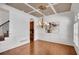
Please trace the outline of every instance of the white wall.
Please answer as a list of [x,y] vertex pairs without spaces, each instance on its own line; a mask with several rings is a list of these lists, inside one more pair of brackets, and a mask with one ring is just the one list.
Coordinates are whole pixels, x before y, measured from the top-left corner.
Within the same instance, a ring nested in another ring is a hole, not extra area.
[[73,3],[72,6],[71,11],[73,11],[75,16],[74,23],[74,35],[73,33],[74,41],[74,46],[77,53],[79,56],[79,21],[78,17],[79,17],[78,15],[79,11],[79,3]]
[[2,31],[3,33],[7,33],[8,30],[9,32],[9,22],[7,23],[3,26],[2,27]]
[[54,15],[46,16],[44,19],[45,21],[50,22],[54,21],[58,23],[59,23],[59,27],[57,32],[49,33],[43,32],[45,31],[40,31],[40,29],[38,29],[39,34],[38,32],[39,36],[38,34],[39,39],[48,41],[53,42],[64,44],[71,45],[73,45],[73,19],[74,21],[73,16],[73,12],[65,12],[67,13],[63,13]]
[[45,21],[55,21],[59,23],[59,28],[58,32],[48,33],[48,34],[43,31],[41,31],[40,27],[39,29],[37,25],[38,23],[38,19],[41,20],[39,19],[41,18],[37,18],[33,16],[23,12],[11,7],[6,5],[4,5],[0,6],[0,7],[9,11],[9,16],[10,14],[9,18],[10,22],[9,29],[9,36],[10,34],[9,40],[8,38],[6,42],[0,42],[0,52],[2,52],[15,47],[19,46],[28,42],[29,42],[29,22],[30,18],[34,18],[35,22],[35,39],[44,40],[52,42],[61,43],[62,44],[73,45],[73,29],[72,31],[73,27],[73,23],[74,17],[73,12],[69,12],[53,15],[52,15],[45,17]]
[[[5,40],[7,42],[0,42],[0,52],[5,51],[12,48],[16,47],[22,44],[24,44],[28,42],[29,42],[29,24],[30,18],[33,18],[36,23],[35,19],[36,20],[39,19],[35,17],[24,12],[18,10],[9,6],[5,5],[4,5],[0,7],[3,8],[9,11],[9,18],[10,22],[9,29],[9,39]],[[35,27],[36,29],[36,24]],[[36,35],[36,31],[35,34]],[[35,37],[36,40],[36,36]]]
[[[7,21],[9,20],[9,11],[4,9],[0,8],[0,25],[1,25]],[[7,32],[5,31],[9,29],[6,25],[9,25],[7,24],[1,27],[0,28],[0,35],[4,35],[2,34]],[[4,29],[3,30],[3,28],[4,28]]]
[[1,8],[0,9],[0,25],[6,22],[7,20],[8,22],[9,16],[9,11],[5,10]]
[[[25,39],[28,40],[29,40],[29,22],[30,18],[35,18],[30,16],[31,15],[19,13],[18,11],[13,11],[15,12],[10,12],[10,21],[11,25],[10,26],[11,30],[10,28],[11,39],[13,36],[13,40],[14,38],[17,42],[19,40],[20,41],[24,39],[25,41]],[[16,12],[17,12],[17,13],[16,14]],[[16,15],[16,16],[15,17],[15,15]],[[18,39],[18,40],[17,41],[17,39]]]
[[77,18],[77,16],[79,12],[79,3],[72,3],[71,11],[74,12],[74,17],[75,17],[74,21],[75,23],[78,19]]
[[71,10],[71,11],[75,12],[79,12],[79,3],[72,3]]

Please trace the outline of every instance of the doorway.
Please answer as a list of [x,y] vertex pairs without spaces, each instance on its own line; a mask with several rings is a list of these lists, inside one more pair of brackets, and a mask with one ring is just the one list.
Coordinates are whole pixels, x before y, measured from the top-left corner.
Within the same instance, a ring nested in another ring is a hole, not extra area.
[[31,17],[30,22],[30,53],[31,55],[34,54],[34,21]]

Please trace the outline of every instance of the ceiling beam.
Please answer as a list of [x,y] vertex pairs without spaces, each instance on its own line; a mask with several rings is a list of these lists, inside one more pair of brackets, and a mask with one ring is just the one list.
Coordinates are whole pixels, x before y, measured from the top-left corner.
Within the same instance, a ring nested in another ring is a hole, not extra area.
[[29,14],[33,12],[35,12],[35,10],[31,10],[33,11],[28,12]]
[[[56,5],[60,3],[54,3],[50,5]],[[49,3],[47,7],[50,7]]]
[[56,14],[57,13],[54,7],[50,2],[49,5],[54,13]]
[[42,16],[46,16],[44,14],[37,9],[33,7],[27,3],[24,4],[28,6],[31,8],[42,15]]
[[[37,11],[33,10],[29,12],[28,13],[36,12]],[[38,10],[40,10],[39,8]]]

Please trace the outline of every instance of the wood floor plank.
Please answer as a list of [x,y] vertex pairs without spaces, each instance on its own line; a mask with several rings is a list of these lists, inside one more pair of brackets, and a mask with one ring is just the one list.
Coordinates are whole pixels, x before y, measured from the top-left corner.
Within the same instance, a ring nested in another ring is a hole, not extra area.
[[[76,52],[73,46],[70,46],[56,43],[44,41],[40,40],[38,40],[33,43],[34,44],[33,48],[34,49],[30,48],[30,44],[26,44],[22,46],[12,49],[2,53],[0,53],[0,55],[30,55],[30,53],[34,55],[76,55]],[[33,52],[30,51],[34,50],[33,51]]]

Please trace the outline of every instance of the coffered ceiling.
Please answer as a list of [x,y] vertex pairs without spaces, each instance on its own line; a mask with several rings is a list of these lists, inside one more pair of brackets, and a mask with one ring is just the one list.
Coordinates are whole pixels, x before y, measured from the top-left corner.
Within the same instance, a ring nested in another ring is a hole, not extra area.
[[65,3],[60,4],[54,5],[54,7],[57,13],[66,12],[66,11],[70,11],[71,7],[71,4]]
[[[71,10],[71,5],[73,4],[69,3],[8,3],[7,5],[11,6],[25,12],[31,14],[31,15],[39,17],[46,16],[58,13],[66,12]],[[43,10],[39,8],[40,6],[44,6],[47,7]]]

